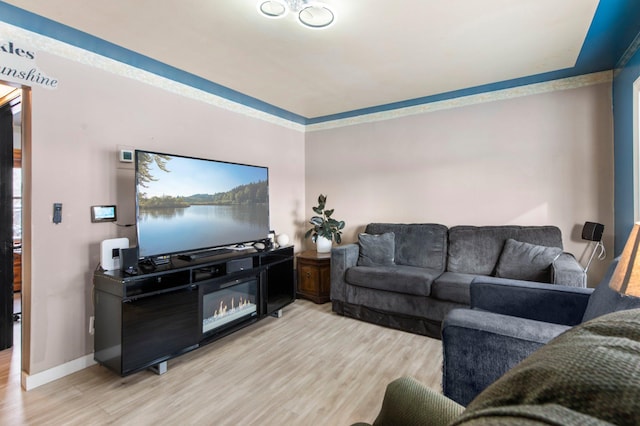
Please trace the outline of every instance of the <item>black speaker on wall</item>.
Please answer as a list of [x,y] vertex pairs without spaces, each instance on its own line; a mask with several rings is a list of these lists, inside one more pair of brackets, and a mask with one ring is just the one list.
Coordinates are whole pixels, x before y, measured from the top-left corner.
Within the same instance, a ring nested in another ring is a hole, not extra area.
[[604,225],[599,223],[589,222],[585,222],[582,231],[582,239],[590,241],[601,241],[604,229]]
[[138,258],[138,247],[133,247],[131,248],[121,248],[119,254],[121,269],[124,272],[132,275],[137,274]]

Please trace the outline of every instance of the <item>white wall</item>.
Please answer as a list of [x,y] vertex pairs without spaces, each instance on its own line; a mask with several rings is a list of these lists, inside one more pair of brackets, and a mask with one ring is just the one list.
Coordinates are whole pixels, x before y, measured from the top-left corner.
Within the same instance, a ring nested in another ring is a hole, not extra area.
[[[595,221],[605,224],[605,244],[612,253],[613,213],[613,161],[611,83],[579,88],[491,102],[377,122],[308,133],[306,139],[306,211],[308,218],[319,193],[328,194],[328,208],[335,208],[334,218],[346,221],[345,241],[357,241],[357,235],[368,222],[428,222],[448,225],[557,225],[562,229],[565,248],[587,262],[586,244],[579,236],[584,221]],[[589,284],[597,284],[606,261],[593,266]]]
[[[296,234],[293,223],[304,219],[304,133],[292,130],[171,93],[150,85],[39,51],[38,65],[61,81],[57,91],[33,87],[32,147],[24,149],[32,162],[32,216],[25,225],[32,230],[30,284],[31,320],[25,334],[31,341],[27,372],[32,375],[73,360],[93,352],[93,337],[88,332],[88,319],[93,313],[91,293],[93,270],[99,265],[99,244],[104,239],[126,236],[135,244],[135,227],[120,228],[111,223],[90,223],[90,205],[117,204],[120,223],[134,223],[134,171],[121,168],[116,156],[118,145],[184,155],[252,164],[269,167],[271,227],[279,233]],[[52,205],[55,201],[63,203],[62,224],[52,224]],[[291,240],[299,247],[300,241]]]

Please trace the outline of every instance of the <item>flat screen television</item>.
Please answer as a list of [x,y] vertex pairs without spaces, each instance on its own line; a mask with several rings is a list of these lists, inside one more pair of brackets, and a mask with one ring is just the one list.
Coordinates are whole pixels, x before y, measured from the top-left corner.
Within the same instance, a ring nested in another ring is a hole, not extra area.
[[188,252],[195,252],[258,241],[267,237],[269,230],[268,168],[256,166],[140,150],[135,150],[136,181],[136,217],[139,258],[144,259]]

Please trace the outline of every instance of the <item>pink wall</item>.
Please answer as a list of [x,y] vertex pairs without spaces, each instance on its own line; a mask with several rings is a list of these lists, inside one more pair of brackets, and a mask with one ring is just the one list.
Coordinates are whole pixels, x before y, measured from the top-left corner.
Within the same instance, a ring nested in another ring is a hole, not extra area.
[[[345,240],[353,241],[368,221],[437,222],[450,226],[460,224],[556,224],[564,231],[565,248],[582,258],[588,255],[578,233],[586,219],[606,224],[605,243],[611,248],[613,185],[611,87],[608,83],[345,127],[304,133],[162,90],[142,82],[41,52],[38,65],[61,80],[58,90],[33,89],[32,146],[25,146],[25,161],[32,175],[24,192],[32,211],[25,223],[33,241],[25,243],[26,288],[28,319],[24,322],[27,346],[25,370],[31,376],[93,353],[93,337],[88,332],[88,318],[93,315],[91,276],[99,261],[99,243],[104,239],[126,236],[135,241],[134,228],[120,228],[109,223],[91,224],[89,209],[90,205],[117,203],[121,223],[133,223],[133,171],[116,162],[117,145],[266,166],[270,168],[271,226],[279,233],[289,233],[298,250],[318,193],[325,193],[338,218],[347,221]],[[63,222],[57,226],[51,222],[53,202],[63,202]],[[592,278],[601,275],[604,262],[593,268]]]
[[[104,239],[126,236],[135,244],[135,227],[121,228],[109,223],[91,223],[89,206],[103,204],[118,204],[120,223],[134,223],[134,172],[132,168],[121,168],[116,158],[117,145],[206,158],[269,166],[271,226],[280,233],[295,234],[294,222],[304,218],[304,133],[279,126],[168,92],[137,81],[41,52],[38,64],[60,80],[58,90],[33,88],[32,148],[24,147],[32,162],[32,216],[29,220],[33,237],[30,249],[31,268],[30,299],[31,317],[24,335],[30,339],[30,357],[26,369],[29,374],[34,374],[68,362],[93,352],[93,337],[88,332],[89,316],[93,315],[91,292],[92,271],[99,265],[99,244]],[[52,224],[52,205],[55,201],[63,203],[63,219],[60,225]]]
[[[613,211],[613,161],[611,85],[607,83],[573,89],[497,101],[376,122],[307,133],[306,141],[306,212],[310,213],[319,193],[328,194],[328,207],[335,208],[334,217],[347,222],[346,241],[357,241],[357,236],[368,222],[433,222],[448,225],[550,224],[559,226],[563,233],[565,249],[583,258],[587,244],[580,239],[580,231],[585,220],[605,223],[605,240],[608,250],[612,253]],[[590,279],[592,286],[601,276],[605,262],[594,266]]]

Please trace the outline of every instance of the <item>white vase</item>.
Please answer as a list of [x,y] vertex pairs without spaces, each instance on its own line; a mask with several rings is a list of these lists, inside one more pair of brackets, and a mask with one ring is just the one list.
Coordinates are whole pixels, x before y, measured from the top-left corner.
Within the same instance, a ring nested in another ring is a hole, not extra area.
[[321,236],[317,236],[316,243],[316,249],[318,253],[327,253],[331,252],[332,242],[332,240],[326,238]]

